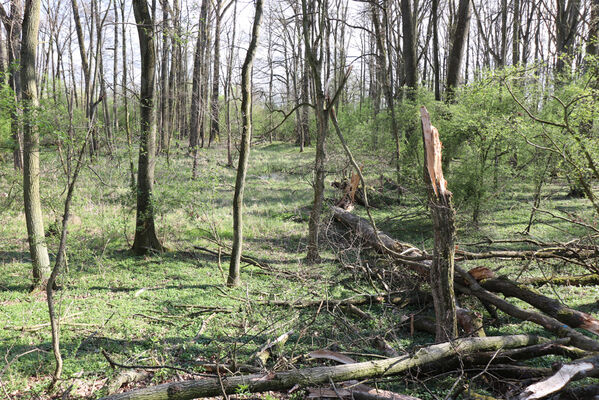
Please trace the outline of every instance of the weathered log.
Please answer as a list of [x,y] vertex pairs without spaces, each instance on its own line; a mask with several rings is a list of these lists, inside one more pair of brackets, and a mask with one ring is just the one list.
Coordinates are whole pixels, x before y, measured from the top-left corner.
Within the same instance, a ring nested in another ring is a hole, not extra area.
[[514,335],[478,338],[466,338],[422,348],[412,355],[406,355],[398,357],[343,365],[318,367],[273,373],[223,377],[219,379],[209,379],[193,380],[182,382],[172,382],[101,398],[105,400],[181,400],[221,395],[225,393],[235,393],[241,385],[249,392],[261,392],[275,390],[286,390],[296,385],[303,386],[312,386],[325,383],[372,378],[394,375],[432,363],[475,352],[521,347],[537,344],[546,340],[540,337],[531,335]]
[[571,327],[584,329],[599,336],[599,321],[591,315],[583,312],[566,307],[559,301],[543,295],[525,286],[504,278],[497,279],[487,279],[480,282],[481,286],[486,289],[493,292],[498,292],[508,297],[515,297],[520,299]]
[[599,376],[599,356],[594,356],[589,358],[576,361],[572,363],[563,365],[555,374],[548,378],[527,387],[518,398],[522,400],[533,400],[543,398],[559,391],[572,381],[588,377],[595,377]]
[[507,314],[524,321],[529,321],[541,326],[559,337],[569,337],[573,345],[585,350],[599,352],[599,343],[575,330],[554,318],[535,311],[524,310],[504,300],[480,286],[481,285],[464,270],[456,266],[456,271],[458,271],[462,278],[468,281],[469,285],[468,287],[463,286],[456,283],[456,287],[463,293],[474,295],[481,300],[488,302]]

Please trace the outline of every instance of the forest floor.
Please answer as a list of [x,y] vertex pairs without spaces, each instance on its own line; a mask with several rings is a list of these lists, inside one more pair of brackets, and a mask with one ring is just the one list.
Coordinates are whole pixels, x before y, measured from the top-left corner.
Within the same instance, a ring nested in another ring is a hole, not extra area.
[[[408,308],[375,304],[360,307],[374,318],[366,319],[324,302],[322,307],[295,308],[268,304],[277,301],[344,299],[366,293],[380,293],[386,290],[379,282],[363,278],[361,265],[378,263],[378,257],[351,241],[346,231],[333,222],[328,211],[323,215],[322,264],[305,264],[307,224],[312,197],[313,148],[301,153],[291,145],[279,143],[257,145],[252,151],[245,196],[243,253],[267,264],[261,268],[246,264],[242,269],[242,286],[230,290],[224,284],[229,262],[225,252],[232,239],[231,209],[235,170],[227,167],[224,148],[201,150],[198,180],[191,180],[191,159],[186,156],[159,159],[156,169],[156,223],[160,239],[169,249],[167,253],[137,258],[129,252],[134,232],[135,204],[128,185],[128,161],[102,157],[84,169],[76,191],[68,243],[68,271],[61,276],[56,299],[61,320],[61,345],[65,364],[61,389],[70,388],[73,398],[96,398],[107,393],[107,384],[122,371],[111,367],[101,350],[105,350],[117,362],[130,365],[166,365],[184,368],[187,372],[158,368],[143,382],[125,385],[122,389],[187,378],[206,370],[200,363],[255,364],[251,358],[264,344],[292,330],[289,340],[268,363],[268,367],[282,369],[324,363],[305,356],[311,350],[326,349],[342,352],[361,361],[384,354],[373,344],[373,337],[383,336],[399,354],[435,340],[427,334],[410,335],[408,315],[423,311],[414,306]],[[31,276],[19,177],[5,161],[0,168],[0,233],[0,360],[0,399],[43,398],[54,367],[45,295],[28,292]],[[516,182],[484,209],[479,224],[471,224],[470,211],[458,207],[458,239],[461,248],[476,250],[474,243],[486,239],[518,238],[528,223],[532,200],[532,186]],[[379,195],[389,203],[373,210],[379,228],[396,238],[430,250],[432,233],[428,214],[418,193],[405,195],[400,203],[393,200],[393,192]],[[55,230],[61,213],[64,181],[60,164],[48,154],[43,154],[42,199],[47,230]],[[379,381],[379,386],[425,399],[444,398],[456,378],[449,374],[418,379],[406,376]],[[514,279],[542,275],[583,273],[561,263],[492,260],[466,263],[466,267],[485,265]],[[544,287],[539,290],[598,317],[599,287]],[[573,213],[585,220],[591,213],[586,200],[566,198],[567,187],[559,182],[544,187],[542,208]],[[581,233],[569,223],[539,214],[530,236],[542,240],[566,241]],[[501,327],[487,326],[487,334],[530,332],[546,334],[536,326],[503,316]],[[329,206],[340,196],[330,183],[341,178],[342,161],[333,159],[326,185],[326,199]],[[373,159],[364,168],[369,186],[380,186],[380,176],[393,168]],[[216,242],[223,244],[221,259],[193,246],[219,251]],[[49,232],[49,251],[57,249],[58,235]],[[495,244],[494,249],[518,248],[525,245]],[[550,366],[556,357],[545,357],[542,366]],[[387,282],[390,287],[405,286],[406,282]],[[364,210],[357,205],[355,212],[364,216]]]

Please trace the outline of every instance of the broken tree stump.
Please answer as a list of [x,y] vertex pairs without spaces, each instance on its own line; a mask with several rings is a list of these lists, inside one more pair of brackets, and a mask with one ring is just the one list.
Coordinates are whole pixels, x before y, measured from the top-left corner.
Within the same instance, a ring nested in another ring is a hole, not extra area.
[[456,215],[452,205],[452,194],[447,188],[447,183],[443,175],[442,166],[442,146],[437,129],[432,125],[427,109],[423,106],[420,110],[421,114],[424,154],[424,181],[427,188],[430,209],[434,232],[434,248],[432,264],[430,270],[430,282],[436,317],[436,340],[440,342],[457,337],[457,320],[454,287],[454,270],[456,233],[454,220]]

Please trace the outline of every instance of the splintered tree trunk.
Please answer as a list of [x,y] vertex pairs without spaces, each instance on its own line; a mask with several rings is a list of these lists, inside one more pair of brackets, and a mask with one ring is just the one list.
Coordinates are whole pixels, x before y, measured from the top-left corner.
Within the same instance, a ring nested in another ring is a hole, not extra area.
[[457,324],[454,285],[455,228],[454,221],[455,213],[451,201],[452,193],[447,190],[447,183],[443,176],[441,154],[441,144],[438,131],[430,122],[430,117],[426,108],[421,106],[421,111],[424,151],[424,180],[427,187],[434,232],[434,250],[430,276],[430,282],[434,304],[436,319],[436,340],[439,342],[454,339],[457,335]]
[[137,254],[144,254],[152,250],[160,251],[164,250],[156,235],[154,223],[154,215],[152,195],[154,175],[155,153],[155,142],[156,126],[154,108],[154,95],[156,58],[154,38],[154,25],[148,9],[146,0],[133,0],[133,6],[140,44],[141,60],[140,125],[140,142],[138,166],[136,231],[132,251]]
[[24,169],[23,178],[24,202],[29,244],[33,267],[33,287],[44,287],[50,274],[49,258],[45,240],[40,197],[40,188],[39,177],[40,173],[39,160],[39,131],[37,125],[36,109],[39,105],[37,95],[35,67],[40,17],[40,0],[27,0],[26,4],[22,29],[21,56],[21,63],[20,68],[22,88],[21,98],[23,102],[24,120]]
[[227,282],[227,286],[237,286],[240,282],[240,262],[243,236],[242,231],[242,223],[243,195],[251,142],[252,128],[252,118],[251,114],[252,104],[251,81],[252,68],[257,46],[260,26],[262,18],[262,14],[263,0],[257,0],[251,39],[246,55],[242,69],[242,102],[241,109],[243,126],[236,180],[233,204],[234,232],[234,236],[230,263],[229,274]]

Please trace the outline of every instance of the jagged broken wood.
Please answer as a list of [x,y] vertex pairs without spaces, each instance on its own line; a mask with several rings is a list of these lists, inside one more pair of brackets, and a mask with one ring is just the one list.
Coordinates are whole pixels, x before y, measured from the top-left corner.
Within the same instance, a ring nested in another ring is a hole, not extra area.
[[532,335],[501,336],[466,338],[422,348],[415,353],[392,358],[342,365],[317,367],[281,372],[235,376],[224,376],[219,379],[211,378],[169,383],[104,397],[103,400],[181,400],[222,395],[224,393],[231,394],[236,392],[241,385],[245,391],[254,393],[275,390],[287,390],[297,385],[304,387],[343,381],[376,378],[399,374],[432,363],[436,363],[456,357],[483,351],[516,348],[538,344],[547,339]]
[[589,377],[597,377],[599,374],[599,356],[595,356],[577,361],[572,363],[563,365],[555,374],[548,378],[527,387],[518,398],[521,400],[534,400],[543,398],[559,391],[565,387],[571,381]]

